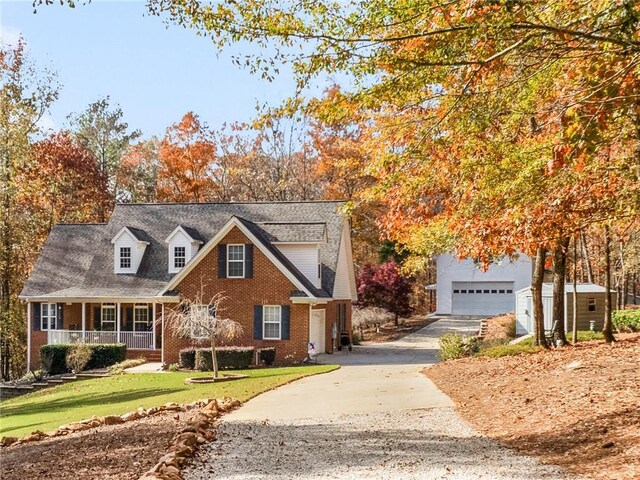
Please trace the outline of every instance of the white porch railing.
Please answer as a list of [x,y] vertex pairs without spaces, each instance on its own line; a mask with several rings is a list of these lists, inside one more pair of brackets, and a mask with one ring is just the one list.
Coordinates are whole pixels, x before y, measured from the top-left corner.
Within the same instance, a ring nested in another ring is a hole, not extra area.
[[48,330],[48,344],[59,344],[80,342],[87,343],[103,344],[116,343],[125,343],[128,349],[146,349],[151,350],[155,349],[153,342],[153,332],[140,332],[122,331],[118,332],[106,331],[89,331],[67,330]]

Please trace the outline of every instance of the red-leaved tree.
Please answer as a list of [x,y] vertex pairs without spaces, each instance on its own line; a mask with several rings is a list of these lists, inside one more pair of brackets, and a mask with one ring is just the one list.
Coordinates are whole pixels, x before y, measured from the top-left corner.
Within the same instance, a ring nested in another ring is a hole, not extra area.
[[396,326],[400,316],[405,316],[413,312],[410,303],[411,279],[401,274],[398,263],[392,262],[387,262],[379,265],[366,264],[362,268],[357,279],[359,305],[363,307],[381,307],[394,314]]

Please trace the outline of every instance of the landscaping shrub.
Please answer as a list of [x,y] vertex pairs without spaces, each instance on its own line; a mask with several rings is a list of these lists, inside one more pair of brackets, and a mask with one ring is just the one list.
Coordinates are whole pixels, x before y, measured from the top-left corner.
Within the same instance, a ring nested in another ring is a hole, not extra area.
[[118,343],[114,344],[92,344],[88,345],[92,348],[93,353],[90,361],[86,368],[88,369],[105,368],[120,362],[123,362],[126,358],[127,348],[124,343]]
[[492,346],[481,350],[475,355],[484,357],[497,358],[507,356],[512,356],[530,353],[533,353],[542,349],[541,347],[522,342],[517,344],[508,344]]
[[85,344],[74,344],[66,351],[66,366],[72,371],[78,373],[83,371],[91,359],[92,355],[92,350],[90,346]]
[[477,337],[473,336],[462,336],[458,334],[448,334],[442,336],[439,341],[440,347],[439,357],[443,360],[455,359],[470,356],[479,351],[479,343]]
[[275,347],[265,347],[260,349],[258,355],[260,364],[271,365],[275,362],[276,355],[276,351]]
[[182,368],[190,369],[194,369],[195,367],[196,348],[192,347],[190,347],[180,350],[179,355],[179,363]]
[[[57,345],[45,345],[41,347],[40,354],[42,369],[50,375],[65,373],[69,372],[71,369],[66,360],[68,351],[78,345],[76,344],[59,344]],[[91,358],[85,366],[86,369],[105,368],[126,359],[126,345],[121,343],[119,344],[86,344],[91,350]]]
[[[218,347],[216,350],[219,369],[246,369],[251,365],[254,353],[254,347]],[[211,350],[208,348],[198,348],[195,352],[195,368],[202,371],[209,371],[213,370],[213,365],[211,355]]]
[[69,372],[66,363],[66,357],[67,351],[73,346],[69,344],[59,344],[57,345],[45,345],[41,347],[40,352],[41,366],[43,371],[45,371],[47,375],[54,375]]
[[636,332],[640,331],[640,309],[636,309],[632,310],[616,310],[612,312],[612,323],[618,332]]

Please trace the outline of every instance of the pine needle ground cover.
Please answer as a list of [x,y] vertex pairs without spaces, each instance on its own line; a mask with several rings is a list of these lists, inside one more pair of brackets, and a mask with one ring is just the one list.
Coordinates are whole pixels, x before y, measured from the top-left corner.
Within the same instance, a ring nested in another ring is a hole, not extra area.
[[593,478],[612,480],[640,478],[640,370],[637,363],[640,358],[640,334],[617,334],[618,342],[612,346],[601,340],[586,341],[572,346],[514,356],[505,356],[498,358],[475,357],[443,362],[424,371],[447,394],[455,401],[459,413],[481,432],[521,452],[541,458],[544,462],[559,465],[570,472]]

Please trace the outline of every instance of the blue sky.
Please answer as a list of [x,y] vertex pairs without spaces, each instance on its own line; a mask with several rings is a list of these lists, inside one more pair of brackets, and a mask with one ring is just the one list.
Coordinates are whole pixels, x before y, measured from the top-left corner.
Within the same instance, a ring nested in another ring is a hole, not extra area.
[[82,111],[90,102],[107,95],[121,106],[129,126],[141,129],[145,137],[163,134],[167,126],[178,121],[185,112],[192,110],[211,126],[217,128],[225,122],[246,121],[254,117],[256,103],[275,105],[294,93],[295,84],[289,73],[282,73],[272,84],[233,65],[231,55],[252,50],[246,45],[237,45],[220,53],[206,38],[198,37],[194,31],[172,26],[168,28],[160,18],[147,15],[143,1],[96,1],[73,9],[56,4],[38,7],[38,13],[34,15],[31,0],[8,1],[0,0],[0,32],[5,42],[14,41],[20,33],[26,40],[30,58],[40,67],[45,66],[57,72],[61,86],[60,97],[43,123],[46,127],[57,129],[64,127],[68,113]]

